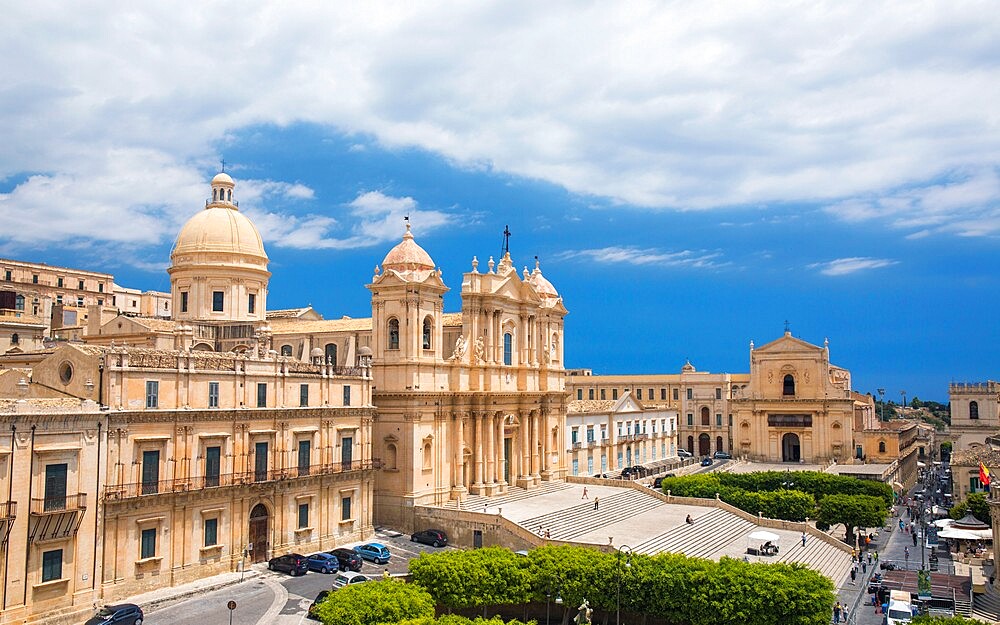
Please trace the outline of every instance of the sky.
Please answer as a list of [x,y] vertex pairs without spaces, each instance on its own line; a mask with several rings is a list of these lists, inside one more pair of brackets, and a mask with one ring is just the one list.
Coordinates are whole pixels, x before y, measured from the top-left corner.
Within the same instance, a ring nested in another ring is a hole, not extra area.
[[204,206],[211,177],[223,167],[237,182],[235,197],[260,230],[271,260],[270,309],[311,305],[327,318],[369,316],[371,272],[400,237],[408,214],[415,237],[445,273],[447,309],[458,311],[462,272],[499,254],[505,225],[515,265],[533,267],[535,255],[571,311],[566,320],[566,364],[600,373],[677,373],[686,361],[711,372],[748,372],[751,340],[759,346],[780,337],[787,323],[793,335],[820,346],[828,337],[832,362],[851,370],[856,391],[947,401],[948,382],[996,379],[1000,373],[1000,251],[1000,13],[992,2],[540,2],[90,3],[78,5],[32,0],[5,4],[0,41],[0,256],[113,273],[119,285],[169,291],[166,269],[173,240],[182,224]]

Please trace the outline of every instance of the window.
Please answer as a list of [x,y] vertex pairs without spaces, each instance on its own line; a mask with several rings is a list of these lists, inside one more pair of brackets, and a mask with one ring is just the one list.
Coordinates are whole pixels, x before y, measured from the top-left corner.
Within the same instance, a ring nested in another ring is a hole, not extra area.
[[257,383],[257,407],[262,408],[267,406],[267,383]]
[[592,401],[595,397],[595,391],[592,387],[591,389],[588,389],[588,399]]
[[716,388],[715,391],[715,395],[716,399],[722,399],[722,389],[720,388]]
[[56,303],[58,304],[62,304],[63,302],[63,296],[62,294],[58,294],[56,297]]
[[642,400],[643,396],[642,389],[637,387],[636,392],[636,399],[641,400]]
[[188,312],[188,296],[189,296],[188,292],[181,292],[180,294],[181,300],[180,304],[181,312],[184,313]]
[[661,388],[660,391],[660,400],[663,401],[667,400],[667,389],[665,388]]
[[388,349],[394,350],[399,349],[399,323],[398,319],[393,318],[388,321]]
[[606,390],[602,388],[601,390],[600,388],[600,398],[601,400],[605,400],[606,398]]
[[158,493],[159,475],[160,454],[159,450],[146,450],[142,452],[141,469],[141,490],[142,494],[154,494]]
[[678,399],[679,401],[679,389],[674,387],[673,392],[673,400],[677,401]]
[[38,284],[39,282],[39,275],[37,274],[33,274],[32,279],[32,283],[34,284]]
[[300,503],[298,506],[298,528],[301,529],[309,527],[309,503]]
[[141,536],[140,559],[146,559],[156,557],[156,528],[148,528],[141,531]]
[[158,381],[146,381],[146,408],[158,408]]
[[211,446],[206,448],[205,459],[205,487],[216,487],[220,485],[221,462],[221,446]]
[[716,426],[720,428],[723,424],[723,417],[721,413],[716,413]]
[[710,412],[708,407],[702,407],[701,412],[701,426],[710,426]]
[[348,385],[343,385],[343,406],[351,406],[351,387]]
[[103,306],[104,302],[103,298],[98,298],[97,301],[97,305],[99,306]]
[[309,385],[304,383],[300,385],[300,394],[299,403],[300,407],[305,407],[309,405]]
[[503,337],[503,365],[512,365],[512,342],[513,338],[511,333],[505,333]]
[[19,334],[14,332],[11,336],[10,341],[11,345],[18,345],[19,343]]
[[248,314],[255,314],[256,294],[250,293],[248,296]]
[[653,387],[648,389],[648,394],[647,396],[650,401],[654,400],[655,396]]
[[325,344],[324,352],[325,362],[332,365],[336,366],[338,361],[337,356],[337,345],[333,343]]
[[423,349],[428,350],[432,348],[431,335],[432,326],[430,316],[424,319],[422,326],[422,343]]
[[104,285],[103,283],[99,283],[98,286],[98,291],[101,293],[105,292],[104,291]]
[[878,447],[879,453],[885,453],[886,451],[886,445],[885,441],[879,441],[879,443]]
[[576,476],[577,475],[579,474],[579,460],[575,458],[572,461],[572,475]]
[[783,379],[783,396],[795,396],[795,384],[794,377],[790,374],[786,374]]
[[84,299],[82,296],[78,296],[77,299],[77,306],[80,307],[84,306]]
[[15,297],[15,309],[23,311],[25,308],[25,297],[21,294],[17,294]]
[[308,475],[311,461],[311,441],[307,439],[298,441],[298,455],[297,459],[298,463],[298,474],[301,476]]
[[587,426],[586,437],[587,442],[589,443],[593,443],[595,439],[594,438],[594,430],[593,426]]
[[223,312],[224,308],[224,292],[220,291],[213,291],[213,306],[212,308],[213,312]]
[[254,465],[255,481],[266,481],[268,472],[268,443],[264,441],[254,443]]
[[78,280],[78,290],[84,290],[84,281],[82,280]]
[[618,392],[617,388],[613,388],[615,389],[612,389],[612,398],[613,400],[617,400],[618,398]]
[[208,407],[213,408],[219,408],[219,382],[209,382],[208,393]]
[[284,357],[291,357],[293,352],[292,346],[287,344],[280,347],[280,355]]
[[975,401],[970,401],[969,406],[969,411],[970,419],[978,420],[979,416],[978,403]]
[[342,497],[342,520],[345,521],[352,520],[351,511],[352,499],[350,496]]
[[688,413],[687,416],[687,425],[689,426],[693,426],[693,421],[694,421],[692,413]]
[[60,288],[64,286],[64,280],[62,277],[58,277],[57,280],[57,287],[61,287]]
[[571,432],[571,442],[574,446],[575,445],[579,442],[578,437],[579,433],[578,428],[574,427]]
[[693,398],[693,389],[691,388],[687,388],[686,391],[686,396],[688,400],[692,400]]
[[49,511],[66,510],[67,484],[67,479],[68,465],[64,463],[58,464],[49,464],[45,466],[44,505],[44,510]]
[[209,547],[217,545],[218,522],[217,518],[204,519],[204,546]]
[[11,270],[5,270],[5,281],[11,281],[12,277],[12,274]]
[[47,582],[62,579],[62,567],[63,553],[61,549],[57,549],[43,552],[42,557],[42,573],[41,582]]
[[577,400],[582,400],[583,398],[583,389],[578,388],[577,391]]

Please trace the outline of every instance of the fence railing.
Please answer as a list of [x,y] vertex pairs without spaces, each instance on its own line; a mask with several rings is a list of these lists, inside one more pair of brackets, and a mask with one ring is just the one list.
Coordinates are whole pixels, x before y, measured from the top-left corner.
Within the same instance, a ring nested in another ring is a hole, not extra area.
[[69,511],[82,510],[86,509],[86,493],[84,493],[59,497],[39,498],[33,498],[30,500],[29,511],[31,515],[37,515],[54,514]]
[[105,486],[104,500],[120,500],[152,495],[181,492],[264,483],[308,477],[382,468],[379,459],[372,460],[341,462],[275,469],[185,477],[166,480],[129,483]]
[[12,501],[0,503],[0,519],[11,519],[16,518],[16,502]]

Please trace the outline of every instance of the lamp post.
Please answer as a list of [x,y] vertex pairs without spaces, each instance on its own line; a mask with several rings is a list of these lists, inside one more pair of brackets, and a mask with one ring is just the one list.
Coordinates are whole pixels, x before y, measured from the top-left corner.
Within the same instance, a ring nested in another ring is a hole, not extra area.
[[632,549],[627,545],[621,545],[617,550],[616,562],[617,580],[616,611],[616,625],[621,625],[620,614],[620,603],[621,585],[623,573],[621,566],[622,553],[626,554],[626,568],[631,567],[631,561]]
[[885,406],[884,400],[885,390],[884,388],[878,388],[877,391],[879,395],[880,399],[880,420],[884,422],[885,420],[884,406]]
[[[547,604],[546,609],[546,625],[547,625],[551,622],[550,617],[550,609],[553,589],[550,586],[546,593]],[[554,600],[557,605],[560,605],[564,602],[561,596],[557,590],[555,595]]]

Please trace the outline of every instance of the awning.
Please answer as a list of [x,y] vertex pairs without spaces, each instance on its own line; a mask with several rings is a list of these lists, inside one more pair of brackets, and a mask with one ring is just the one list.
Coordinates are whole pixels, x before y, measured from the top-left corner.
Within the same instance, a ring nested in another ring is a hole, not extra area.
[[954,522],[954,520],[950,518],[946,518],[942,519],[934,520],[933,525],[934,525],[940,528],[950,527]]
[[763,530],[759,530],[752,533],[748,536],[748,540],[759,541],[771,541],[772,543],[776,543],[780,541],[780,536],[776,534]]
[[968,540],[991,540],[993,537],[991,530],[966,530],[953,527],[949,527],[940,531],[938,535],[941,538]]

